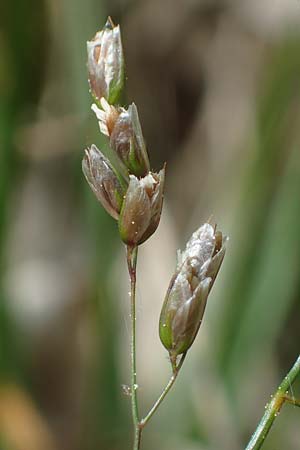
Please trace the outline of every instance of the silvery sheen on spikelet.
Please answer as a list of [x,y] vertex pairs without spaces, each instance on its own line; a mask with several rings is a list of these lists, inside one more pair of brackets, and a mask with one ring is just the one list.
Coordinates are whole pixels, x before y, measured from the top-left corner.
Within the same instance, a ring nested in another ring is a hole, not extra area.
[[116,153],[127,169],[129,173],[139,177],[145,176],[150,170],[150,165],[148,156],[137,111],[136,105],[133,103],[126,109],[122,107],[115,107],[108,104],[103,97],[100,102],[102,109],[98,108],[94,103],[91,108],[95,113],[99,122],[100,131],[110,138],[110,146]]
[[186,352],[192,344],[197,334],[202,321],[208,296],[223,260],[225,253],[225,245],[228,238],[209,223],[206,223],[196,230],[187,243],[186,248],[183,252],[178,251],[178,259],[176,271],[170,283],[161,312],[159,326],[159,331],[161,342],[169,352],[172,361],[179,355]]
[[91,92],[95,99],[99,101],[103,97],[111,104],[115,103],[119,96],[124,86],[124,60],[120,29],[119,25],[115,26],[109,17],[104,28],[96,34],[92,40],[87,42],[88,62],[87,61],[88,75]]
[[149,172],[144,178],[139,179],[133,175],[130,175],[129,187],[126,193],[120,214],[119,223],[120,236],[125,244],[133,246],[141,244],[151,236],[156,230],[160,220],[163,201],[163,197],[165,174],[165,167],[158,173]]
[[114,168],[110,162],[94,145],[87,149],[82,165],[83,171],[90,186],[97,198],[112,217],[118,220],[120,236],[125,244],[132,246],[140,245],[154,233],[158,226],[162,210],[165,168],[158,173],[151,172],[149,160],[136,107],[133,102],[127,109],[113,105],[123,87],[124,75],[124,60],[119,27],[115,26],[109,18],[103,30],[97,33],[93,40],[87,43],[89,80],[92,94],[97,101],[98,106],[93,103],[92,108],[98,120],[101,133],[109,137],[109,144],[116,157]]
[[85,150],[85,155],[82,162],[82,169],[88,183],[94,193],[101,204],[112,217],[118,220],[127,187],[125,181],[122,180],[112,166],[110,162],[94,144],[91,147]]

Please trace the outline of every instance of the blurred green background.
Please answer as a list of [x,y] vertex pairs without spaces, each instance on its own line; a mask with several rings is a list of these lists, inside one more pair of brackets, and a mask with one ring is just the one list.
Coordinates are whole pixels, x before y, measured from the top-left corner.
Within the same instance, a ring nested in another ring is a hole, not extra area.
[[[263,412],[266,401],[299,353],[300,231],[300,5],[299,1],[179,0],[72,0],[5,0],[1,3],[0,26],[0,441],[0,450],[130,450],[131,440],[130,402],[120,387],[129,382],[129,337],[128,278],[125,268],[125,251],[118,238],[116,223],[101,209],[80,172],[83,149],[93,143],[105,150],[106,145],[91,111],[86,72],[86,43],[104,23],[108,14],[121,25],[128,76],[124,104],[134,101],[138,107],[153,169],[157,170],[167,161],[166,196],[161,224],[154,237],[141,247],[138,266],[138,377],[142,411],[147,411],[168,378],[169,365],[158,337],[158,320],[163,298],[175,265],[176,248],[182,248],[190,233],[211,216],[230,238],[226,258],[209,300],[205,320],[172,393],[143,433],[143,450],[239,450],[245,446]],[[300,449],[299,410],[285,405],[264,446],[265,450]],[[300,396],[300,382],[293,387],[293,395]]]

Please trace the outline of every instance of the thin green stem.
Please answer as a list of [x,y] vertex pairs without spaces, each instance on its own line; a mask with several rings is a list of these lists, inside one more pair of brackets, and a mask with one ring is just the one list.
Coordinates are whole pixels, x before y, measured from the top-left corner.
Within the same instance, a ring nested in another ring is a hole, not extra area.
[[285,401],[292,403],[297,406],[299,406],[299,402],[291,398],[293,397],[287,396],[288,392],[296,378],[300,372],[300,354],[296,361],[291,369],[283,380],[275,393],[272,397],[271,401],[266,405],[266,410],[262,418],[250,440],[245,450],[256,450],[260,449],[271,427],[281,408]]
[[173,373],[169,381],[158,398],[157,400],[149,411],[147,415],[140,421],[140,427],[142,427],[143,428],[154,414],[172,387],[176,380],[177,376],[186,356],[186,351],[182,356],[177,366],[174,366],[174,364],[172,361],[172,367]]
[[138,409],[137,388],[136,357],[136,269],[137,261],[138,247],[127,246],[127,262],[131,288],[130,291],[130,298],[131,334],[130,352],[131,356],[131,403],[132,417],[134,428],[134,443],[133,450],[140,450],[141,433],[141,429],[139,423]]
[[141,440],[142,428],[139,424],[135,427],[134,436],[134,445],[133,450],[139,450],[140,448]]

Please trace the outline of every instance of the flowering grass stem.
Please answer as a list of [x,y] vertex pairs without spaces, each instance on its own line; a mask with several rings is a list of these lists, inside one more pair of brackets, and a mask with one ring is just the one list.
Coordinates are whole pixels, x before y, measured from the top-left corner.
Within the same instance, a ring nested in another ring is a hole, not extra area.
[[147,423],[157,410],[172,387],[184,362],[187,351],[193,343],[201,324],[208,296],[224,258],[227,238],[216,227],[206,223],[193,233],[183,252],[179,252],[176,271],[170,283],[160,317],[159,331],[161,342],[169,353],[172,370],[171,378],[152,407],[143,419],[139,419],[136,353],[136,273],[138,246],[145,242],[156,230],[159,224],[162,208],[165,177],[165,165],[158,173],[150,171],[150,163],[136,106],[133,102],[127,109],[116,104],[124,84],[124,58],[119,25],[115,26],[109,17],[103,29],[97,32],[94,38],[87,42],[88,60],[88,72],[90,89],[96,103],[91,106],[99,123],[100,132],[109,139],[109,146],[114,158],[116,166],[94,145],[86,149],[82,164],[83,172],[91,189],[104,208],[118,223],[119,234],[127,249],[127,262],[130,279],[130,316],[131,320],[130,349],[131,371],[130,387],[126,386],[126,393],[130,391],[132,417],[134,429],[133,450],[140,450],[142,432]]
[[245,450],[259,450],[262,446],[268,434],[275,419],[278,415],[284,403],[287,402],[292,404],[295,406],[300,406],[300,402],[287,394],[290,389],[293,383],[300,372],[300,354],[296,361],[291,369],[285,377],[275,393],[272,397],[270,402],[266,405],[266,409],[264,414],[262,418],[250,440]]

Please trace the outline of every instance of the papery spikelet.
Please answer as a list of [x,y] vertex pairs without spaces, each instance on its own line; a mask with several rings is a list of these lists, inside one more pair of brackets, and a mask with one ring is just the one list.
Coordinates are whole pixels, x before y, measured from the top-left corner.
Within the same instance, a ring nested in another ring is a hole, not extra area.
[[165,167],[158,174],[150,172],[143,178],[139,179],[133,175],[130,175],[130,180],[128,189],[123,203],[119,221],[119,229],[122,240],[127,244],[133,246],[141,244],[151,236],[155,231],[159,223],[162,208],[164,183]]
[[195,232],[187,243],[186,248],[183,252],[178,251],[178,261],[176,271],[170,283],[163,306],[161,313],[159,328],[160,338],[163,344],[169,352],[172,358],[185,352],[190,348],[198,332],[204,313],[208,295],[211,289],[224,257],[227,237],[210,224],[206,223]]
[[91,148],[85,149],[85,155],[82,162],[82,170],[92,190],[102,205],[113,218],[118,219],[126,190],[126,186],[119,177],[109,161],[95,145],[92,145]]
[[115,26],[109,17],[105,26],[101,31],[97,32],[95,36],[92,40],[87,42],[88,63],[87,61],[90,88],[93,95],[98,101],[103,97],[111,104],[115,103],[124,85],[124,61],[120,30],[120,26]]
[[110,146],[116,153],[130,174],[140,177],[146,176],[150,169],[150,165],[140,123],[136,106],[134,103],[126,109],[121,107],[115,107],[108,104],[103,97],[100,101],[101,109],[93,103],[92,109],[95,113],[99,122],[99,127],[101,132],[110,137]]

